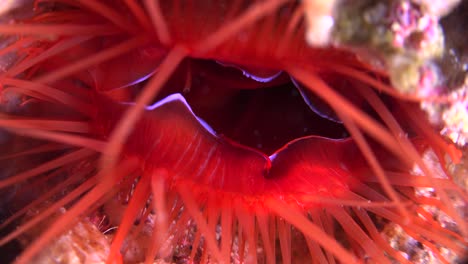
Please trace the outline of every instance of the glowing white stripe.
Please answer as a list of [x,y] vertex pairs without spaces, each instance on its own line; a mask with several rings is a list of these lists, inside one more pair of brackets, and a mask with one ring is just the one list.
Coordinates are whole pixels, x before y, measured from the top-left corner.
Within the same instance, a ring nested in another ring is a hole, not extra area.
[[147,108],[145,109],[150,111],[162,106],[162,105],[173,102],[178,102],[183,103],[185,107],[197,120],[208,132],[214,136],[217,136],[217,134],[212,127],[208,125],[205,121],[197,116],[196,115],[191,108],[184,97],[179,93],[175,93],[170,95],[163,99],[157,102],[152,105],[145,107]]

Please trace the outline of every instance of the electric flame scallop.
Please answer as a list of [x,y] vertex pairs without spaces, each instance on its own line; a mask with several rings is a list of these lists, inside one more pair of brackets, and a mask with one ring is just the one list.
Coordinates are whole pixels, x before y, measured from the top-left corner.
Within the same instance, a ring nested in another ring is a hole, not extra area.
[[[373,68],[348,50],[326,44],[327,36],[317,36],[320,46],[306,44],[306,23],[313,23],[315,14],[306,8],[318,5],[319,1],[308,1],[304,6],[296,1],[276,0],[252,1],[139,1],[37,0],[27,5],[33,12],[0,24],[2,70],[0,74],[1,96],[0,132],[1,158],[2,219],[0,244],[6,249],[16,249],[14,263],[32,263],[55,259],[68,263],[73,252],[53,250],[54,241],[70,235],[76,227],[92,223],[97,235],[89,236],[77,263],[104,261],[108,263],[152,263],[157,259],[181,263],[303,263],[411,263],[417,257],[392,242],[383,230],[394,224],[429,258],[445,263],[460,261],[466,253],[468,231],[462,206],[468,199],[466,191],[456,183],[445,165],[463,162],[462,152],[434,131],[417,105],[423,98],[394,91],[385,72]],[[105,236],[111,240],[97,261],[98,242],[92,238]],[[434,211],[450,220],[435,219]],[[138,245],[133,249],[130,242],[135,236]],[[138,236],[150,238],[138,244]],[[425,189],[430,195],[420,195]]]

